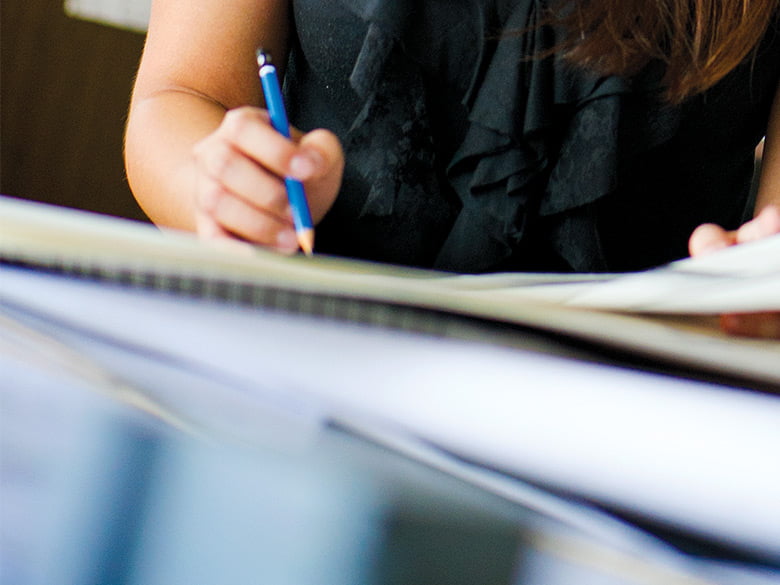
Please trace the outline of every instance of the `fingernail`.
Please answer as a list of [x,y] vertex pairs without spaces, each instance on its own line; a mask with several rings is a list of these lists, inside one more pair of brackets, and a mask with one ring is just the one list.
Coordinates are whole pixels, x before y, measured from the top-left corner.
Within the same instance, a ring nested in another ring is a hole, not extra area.
[[277,234],[276,247],[283,251],[297,251],[298,247],[298,242],[296,233],[292,230],[283,230]]
[[291,159],[289,168],[291,177],[301,180],[306,180],[316,173],[323,163],[321,155],[314,151],[306,151],[296,155]]

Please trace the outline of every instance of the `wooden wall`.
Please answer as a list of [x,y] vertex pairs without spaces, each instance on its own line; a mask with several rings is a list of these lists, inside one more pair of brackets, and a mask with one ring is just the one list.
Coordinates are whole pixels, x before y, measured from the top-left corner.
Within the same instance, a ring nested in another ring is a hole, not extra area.
[[0,17],[0,193],[136,219],[145,219],[127,187],[122,160],[122,137],[132,82],[143,45],[143,35],[66,17],[63,11],[62,0],[1,0]]

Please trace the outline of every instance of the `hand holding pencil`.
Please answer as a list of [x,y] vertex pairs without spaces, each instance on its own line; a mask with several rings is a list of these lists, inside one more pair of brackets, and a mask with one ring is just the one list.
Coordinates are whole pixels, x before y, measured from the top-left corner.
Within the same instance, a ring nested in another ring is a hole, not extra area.
[[[344,164],[343,152],[337,137],[327,130],[317,130],[304,134],[287,127],[287,133],[280,131],[287,119],[281,120],[279,110],[281,94],[269,96],[270,87],[265,89],[267,110],[259,107],[245,106],[228,111],[218,128],[195,146],[194,155],[196,174],[196,212],[197,231],[203,237],[213,239],[236,239],[273,248],[283,253],[311,252],[314,226],[332,206],[340,187]],[[258,85],[275,82],[270,78],[265,82],[258,81]]]
[[[256,54],[259,71],[259,75],[268,112],[274,129],[286,138],[291,139],[290,128],[276,68],[272,63],[269,55],[259,48]],[[293,215],[297,239],[301,249],[308,255],[312,255],[314,244],[314,226],[302,181],[290,176],[285,176],[285,182],[288,198]]]

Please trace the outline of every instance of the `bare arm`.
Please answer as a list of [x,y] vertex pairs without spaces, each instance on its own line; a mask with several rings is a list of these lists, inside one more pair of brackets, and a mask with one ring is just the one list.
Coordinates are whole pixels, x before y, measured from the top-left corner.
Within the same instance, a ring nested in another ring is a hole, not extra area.
[[768,206],[773,205],[780,209],[780,87],[778,85],[763,151],[762,164],[762,169],[756,208],[758,213]]
[[147,41],[132,98],[126,135],[125,160],[130,185],[139,204],[155,223],[199,232],[206,237],[238,237],[262,244],[292,249],[290,216],[281,176],[288,175],[314,182],[311,189],[317,200],[311,209],[316,219],[320,219],[334,199],[340,180],[340,148],[335,138],[320,131],[298,143],[285,140],[271,129],[264,111],[254,54],[259,45],[275,55],[278,66],[286,61],[289,27],[289,0],[154,0]]

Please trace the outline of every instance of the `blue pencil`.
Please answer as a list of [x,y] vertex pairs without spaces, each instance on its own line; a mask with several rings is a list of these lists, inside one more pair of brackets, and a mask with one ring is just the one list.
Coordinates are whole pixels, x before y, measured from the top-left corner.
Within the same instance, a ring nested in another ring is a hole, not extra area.
[[[276,68],[271,62],[269,55],[260,48],[256,52],[259,74],[266,104],[270,117],[271,123],[275,130],[287,138],[291,137],[289,123],[284,104]],[[312,255],[314,241],[314,227],[303,185],[300,181],[286,176],[285,181],[287,192],[293,215],[299,245],[306,255]]]

